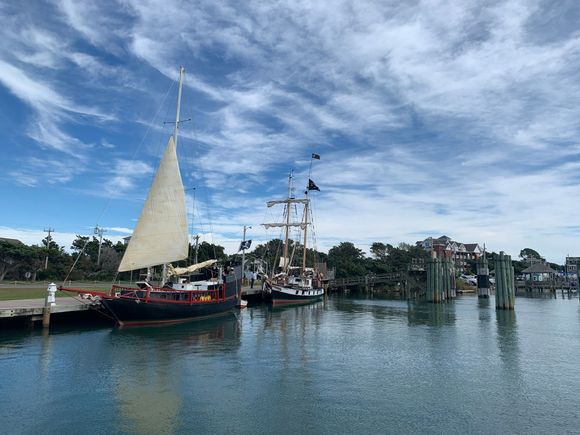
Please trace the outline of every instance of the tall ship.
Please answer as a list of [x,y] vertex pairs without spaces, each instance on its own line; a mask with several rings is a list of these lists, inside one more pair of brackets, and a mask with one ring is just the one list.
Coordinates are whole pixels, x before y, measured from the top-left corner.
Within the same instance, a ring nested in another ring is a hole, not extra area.
[[[102,304],[120,326],[128,326],[179,323],[224,314],[234,307],[241,295],[241,267],[225,269],[214,259],[184,267],[173,267],[171,263],[187,259],[189,251],[189,239],[185,195],[177,154],[177,142],[180,120],[180,111],[182,88],[185,70],[180,67],[176,120],[173,134],[169,140],[144,204],[137,224],[118,268],[118,272],[123,272],[148,269],[146,279],[136,283],[136,287],[113,285],[109,292],[99,292],[60,286],[60,290],[92,295],[100,298]],[[152,270],[156,266],[162,270],[160,279],[157,285],[152,284]]]
[[[293,175],[291,171],[288,178],[288,197],[284,199],[268,201],[266,206],[271,207],[280,205],[284,207],[283,222],[267,223],[262,225],[266,228],[282,228],[284,232],[284,240],[283,253],[279,260],[279,267],[264,280],[264,289],[267,299],[275,306],[280,305],[297,304],[313,302],[322,299],[325,293],[323,285],[324,277],[315,267],[307,267],[307,252],[308,230],[313,221],[309,218],[311,209],[308,194],[310,190],[319,190],[310,178],[303,198],[296,198],[293,192]],[[293,243],[293,248],[290,252],[290,228],[297,228],[303,242],[301,258],[295,266],[294,255],[297,244]],[[298,208],[302,213],[302,218],[297,221],[293,221],[291,212]],[[318,154],[313,154],[313,158],[319,158]]]

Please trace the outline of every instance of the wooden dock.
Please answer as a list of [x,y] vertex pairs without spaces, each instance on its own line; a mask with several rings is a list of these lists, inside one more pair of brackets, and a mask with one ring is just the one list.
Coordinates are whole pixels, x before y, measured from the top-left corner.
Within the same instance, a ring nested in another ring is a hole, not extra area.
[[[42,320],[45,306],[45,299],[27,299],[23,300],[18,300],[0,301],[0,318],[8,318],[27,317],[32,321]],[[50,307],[51,315],[63,313],[86,311],[101,305],[88,300],[82,300],[71,298],[58,298],[55,305]]]

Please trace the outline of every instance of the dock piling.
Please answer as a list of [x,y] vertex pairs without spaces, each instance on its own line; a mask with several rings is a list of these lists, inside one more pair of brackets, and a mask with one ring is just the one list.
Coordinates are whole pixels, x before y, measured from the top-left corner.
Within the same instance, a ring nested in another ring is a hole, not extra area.
[[478,298],[489,298],[490,292],[489,269],[487,260],[484,255],[478,262],[477,265],[477,276]]
[[495,261],[496,283],[496,309],[502,309],[513,310],[515,305],[514,270],[512,264],[511,256],[507,255],[502,251],[499,256]]
[[49,328],[50,323],[50,319],[51,307],[56,305],[56,301],[55,296],[57,289],[56,285],[54,283],[50,283],[47,289],[47,295],[45,301],[45,305],[43,310],[43,314],[42,321],[43,328]]

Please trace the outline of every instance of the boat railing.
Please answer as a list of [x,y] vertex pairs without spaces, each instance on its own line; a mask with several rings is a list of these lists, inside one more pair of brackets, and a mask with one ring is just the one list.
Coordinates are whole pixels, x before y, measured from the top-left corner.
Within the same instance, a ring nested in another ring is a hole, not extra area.
[[138,300],[144,302],[162,302],[180,304],[192,304],[218,302],[225,300],[226,296],[225,288],[225,284],[214,289],[200,290],[173,290],[168,288],[154,287],[146,289],[135,288],[116,285],[112,286],[111,296]]

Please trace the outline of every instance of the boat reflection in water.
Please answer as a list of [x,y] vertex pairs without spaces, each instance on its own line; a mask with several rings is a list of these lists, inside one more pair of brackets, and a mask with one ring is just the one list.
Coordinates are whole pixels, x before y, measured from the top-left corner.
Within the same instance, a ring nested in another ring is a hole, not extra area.
[[[208,372],[213,371],[197,361],[236,352],[240,347],[240,335],[239,322],[232,313],[225,317],[200,322],[162,327],[116,329],[111,331],[110,337],[113,361],[123,361],[111,368],[112,388],[117,402],[119,413],[119,425],[123,432],[144,434],[161,433],[177,433],[182,431],[183,421],[194,402],[185,407],[184,398],[191,394],[186,385],[196,376],[208,378]],[[216,367],[212,376],[220,376]]]

